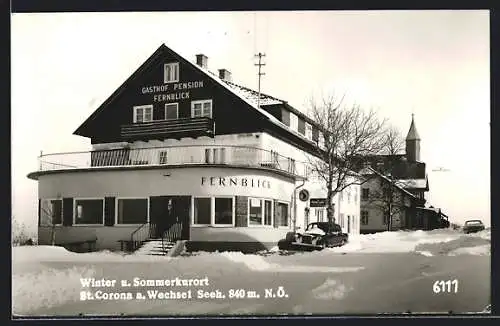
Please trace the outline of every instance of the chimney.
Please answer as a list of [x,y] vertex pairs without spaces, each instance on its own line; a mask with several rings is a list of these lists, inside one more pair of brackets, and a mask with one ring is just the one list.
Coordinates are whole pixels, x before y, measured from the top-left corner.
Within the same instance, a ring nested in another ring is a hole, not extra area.
[[225,69],[219,69],[219,78],[225,81],[231,82],[231,75],[230,71],[229,71]]
[[208,57],[203,54],[197,54],[196,57],[196,64],[201,67],[207,69],[207,65]]

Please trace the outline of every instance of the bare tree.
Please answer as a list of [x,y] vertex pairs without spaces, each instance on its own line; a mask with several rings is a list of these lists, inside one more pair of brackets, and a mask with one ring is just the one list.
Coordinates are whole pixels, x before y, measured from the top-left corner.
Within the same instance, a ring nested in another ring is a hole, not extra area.
[[379,183],[377,187],[370,192],[367,204],[380,210],[383,214],[387,222],[387,230],[391,231],[393,227],[394,216],[404,213],[406,209],[405,196],[412,196],[403,189],[403,185],[399,183],[394,173],[402,151],[404,147],[404,140],[399,130],[392,126],[386,129],[385,136],[384,147],[382,151],[384,164],[379,167],[375,167],[374,173],[370,177],[378,176]]
[[[56,225],[61,223],[62,221],[62,210],[58,211],[53,209],[53,206],[51,205],[51,201],[47,202],[49,203],[48,207],[45,207],[44,203],[46,202],[42,201],[41,214],[42,212],[42,224],[51,227],[51,245],[53,246],[55,245],[56,231]],[[60,196],[58,194],[57,200],[61,200]]]
[[309,163],[313,173],[326,183],[327,193],[327,218],[330,223],[335,223],[333,199],[335,195],[353,184],[360,184],[364,181],[356,171],[365,156],[380,154],[386,147],[386,119],[380,120],[374,110],[366,111],[361,109],[359,105],[353,105],[349,107],[343,105],[343,97],[338,100],[333,96],[326,96],[318,103],[312,99],[310,105],[310,115],[320,130],[319,138],[316,148],[318,159],[311,159]]

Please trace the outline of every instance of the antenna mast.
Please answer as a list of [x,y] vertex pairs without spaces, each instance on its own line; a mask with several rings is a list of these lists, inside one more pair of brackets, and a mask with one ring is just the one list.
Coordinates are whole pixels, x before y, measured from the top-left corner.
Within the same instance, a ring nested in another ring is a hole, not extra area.
[[261,76],[265,75],[266,74],[262,72],[261,69],[262,66],[265,66],[265,63],[262,63],[262,58],[266,55],[260,52],[254,56],[257,57],[258,57],[259,60],[258,63],[254,64],[254,65],[259,67],[258,74],[258,96],[257,105],[260,110],[261,87]]

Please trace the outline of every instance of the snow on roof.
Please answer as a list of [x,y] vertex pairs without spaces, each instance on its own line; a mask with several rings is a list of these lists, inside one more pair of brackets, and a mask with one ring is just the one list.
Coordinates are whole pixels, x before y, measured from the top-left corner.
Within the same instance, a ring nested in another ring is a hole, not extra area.
[[[392,182],[391,180],[381,173],[370,167],[364,167],[359,173],[359,174],[364,175],[376,174],[377,175],[385,180],[389,181],[387,182]],[[405,189],[404,188],[397,180],[394,184],[394,186],[402,191],[408,195],[415,198],[416,196]]]
[[223,81],[226,83],[232,88],[235,93],[239,93],[240,96],[244,97],[251,102],[256,106],[259,104],[262,106],[268,105],[279,104],[284,104],[285,101],[280,100],[276,98],[266,94],[260,93],[260,103],[258,103],[259,93],[256,91],[248,88],[228,81]]
[[425,179],[400,179],[396,181],[405,188],[418,189],[425,189],[427,186],[427,179],[423,178]]
[[[315,143],[304,135],[286,125],[281,121],[263,109],[258,107],[257,101],[258,97],[258,92],[243,86],[238,85],[232,82],[226,81],[220,78],[214,73],[202,67],[195,63],[188,61],[190,63],[196,68],[211,78],[223,87],[227,89],[240,98],[252,107],[265,116],[274,124],[312,143]],[[260,105],[283,104],[287,102],[262,93],[260,95],[261,100]]]

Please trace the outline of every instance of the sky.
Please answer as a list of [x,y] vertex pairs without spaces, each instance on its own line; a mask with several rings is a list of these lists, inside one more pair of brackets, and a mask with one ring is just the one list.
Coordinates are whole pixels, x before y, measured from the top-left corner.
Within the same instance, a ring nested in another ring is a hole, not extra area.
[[[345,104],[356,103],[367,109],[373,108],[406,136],[413,112],[421,141],[421,160],[426,162],[430,188],[427,198],[430,205],[441,208],[455,223],[476,217],[490,225],[490,112],[489,11],[355,11],[249,12],[60,13],[13,14],[11,18],[12,126],[12,213],[15,219],[36,230],[37,221],[37,182],[26,178],[27,174],[38,169],[37,157],[42,149],[44,153],[86,150],[91,148],[89,139],[72,134],[91,113],[163,43],[192,62],[198,52],[208,56],[208,68],[214,71],[223,67],[231,71],[234,82],[256,89],[258,80],[255,53],[265,53],[264,75],[261,83],[263,92],[285,100],[298,109],[306,112],[311,97],[318,99],[323,95],[345,95]],[[440,167],[446,168],[445,172],[432,171]]]

